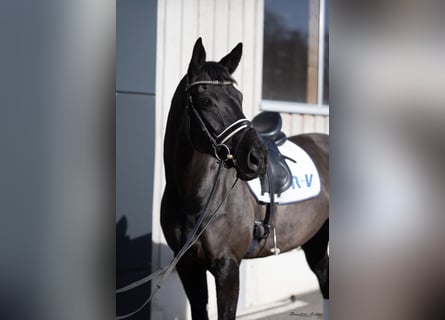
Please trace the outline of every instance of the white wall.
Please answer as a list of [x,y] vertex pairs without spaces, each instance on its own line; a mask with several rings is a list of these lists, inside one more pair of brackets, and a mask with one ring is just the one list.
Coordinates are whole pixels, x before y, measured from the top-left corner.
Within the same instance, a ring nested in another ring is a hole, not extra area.
[[[171,99],[178,83],[186,72],[194,43],[200,35],[207,53],[207,60],[218,60],[226,54],[239,42],[243,42],[243,57],[234,76],[244,96],[243,110],[247,117],[251,118],[260,111],[262,79],[263,16],[264,4],[262,0],[159,0],[158,5],[156,92],[156,122],[155,173],[153,207],[153,242],[156,243],[153,249],[153,270],[166,265],[172,256],[165,246],[165,240],[159,225],[160,202],[165,181],[162,159],[162,143]],[[302,252],[292,252],[283,256],[243,262],[241,270],[241,288],[239,304],[239,312],[261,305],[288,297],[292,294],[317,288],[316,280],[305,264],[301,264],[303,259]],[[176,275],[169,281],[152,302],[152,319],[185,319],[184,311],[189,312],[179,294],[183,292]],[[307,115],[283,114],[283,130],[289,135],[304,132],[328,132],[328,117]],[[214,287],[213,283],[209,283],[210,297],[209,314],[216,314]],[[277,273],[274,279],[263,276],[275,269]],[[266,281],[257,281],[259,276]],[[213,282],[212,276],[208,277]],[[273,287],[272,291],[267,289]]]

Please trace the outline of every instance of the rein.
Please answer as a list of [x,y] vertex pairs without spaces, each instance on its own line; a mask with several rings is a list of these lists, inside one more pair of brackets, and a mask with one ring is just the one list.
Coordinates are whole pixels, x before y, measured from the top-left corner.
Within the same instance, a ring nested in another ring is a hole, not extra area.
[[[215,193],[217,184],[221,175],[221,169],[224,161],[219,161],[219,164],[213,185],[204,207],[199,214],[198,220],[191,234],[181,249],[166,267],[160,269],[149,275],[126,286],[116,290],[116,293],[126,292],[130,290],[154,279],[163,274],[161,279],[145,302],[136,310],[130,313],[120,316],[116,316],[116,320],[125,319],[135,314],[144,308],[151,300],[164,283],[164,282],[171,273],[180,259],[195,243],[206,229],[208,225],[212,222],[220,208],[227,199],[232,190],[234,189],[238,181],[238,178],[236,178],[230,189],[217,207],[210,215],[211,216],[205,214]],[[206,216],[208,216],[208,221],[204,223]]]
[[191,88],[197,85],[205,85],[203,84],[222,86],[229,85],[233,85],[233,81],[202,80],[204,81],[197,81],[186,86],[187,102],[186,108],[188,117],[186,124],[190,142],[193,146],[191,135],[191,128],[190,123],[191,111],[198,121],[202,131],[206,136],[212,148],[213,148],[215,157],[219,160],[224,162],[227,167],[227,162],[231,161],[234,167],[236,164],[236,160],[230,149],[226,143],[228,140],[244,129],[249,129],[253,127],[251,121],[245,118],[240,119],[234,122],[217,135],[212,135],[201,115],[194,105],[190,92]]

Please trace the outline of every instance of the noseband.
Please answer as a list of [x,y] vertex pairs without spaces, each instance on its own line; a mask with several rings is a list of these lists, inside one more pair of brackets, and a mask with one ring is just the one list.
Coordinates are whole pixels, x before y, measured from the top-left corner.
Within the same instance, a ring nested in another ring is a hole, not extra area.
[[211,80],[207,81],[197,81],[192,83],[186,87],[187,101],[187,130],[190,141],[193,144],[191,137],[191,130],[190,123],[191,113],[195,116],[199,123],[201,128],[201,131],[205,133],[206,137],[214,151],[215,157],[219,160],[224,162],[227,166],[229,160],[233,166],[236,165],[236,160],[230,149],[226,143],[232,137],[239,133],[244,129],[253,127],[251,122],[247,119],[243,118],[236,121],[231,124],[220,133],[216,135],[212,134],[208,129],[201,115],[194,105],[193,100],[190,93],[190,89],[195,86],[203,84],[220,86],[233,85],[233,81],[224,81]]

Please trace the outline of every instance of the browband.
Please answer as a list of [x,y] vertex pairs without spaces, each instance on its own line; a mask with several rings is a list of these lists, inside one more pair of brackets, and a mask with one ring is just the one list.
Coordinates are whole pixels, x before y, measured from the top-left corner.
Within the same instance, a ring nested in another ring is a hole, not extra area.
[[233,85],[233,82],[231,81],[227,81],[209,80],[203,80],[201,81],[197,81],[190,84],[186,89],[186,91],[190,90],[193,86],[204,84],[215,85]]

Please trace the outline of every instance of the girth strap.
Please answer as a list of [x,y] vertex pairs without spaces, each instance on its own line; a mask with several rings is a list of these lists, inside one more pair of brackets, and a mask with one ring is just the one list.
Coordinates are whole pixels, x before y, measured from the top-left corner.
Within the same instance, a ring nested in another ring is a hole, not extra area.
[[[271,219],[275,214],[277,208],[277,204],[275,202],[275,193],[274,186],[272,182],[272,179],[268,179],[269,184],[269,188],[270,202],[266,204],[266,213],[265,217],[263,221],[259,220],[255,221],[254,232],[254,238],[259,240],[266,239],[270,235],[271,225]],[[269,175],[271,174],[269,166],[266,174]]]

